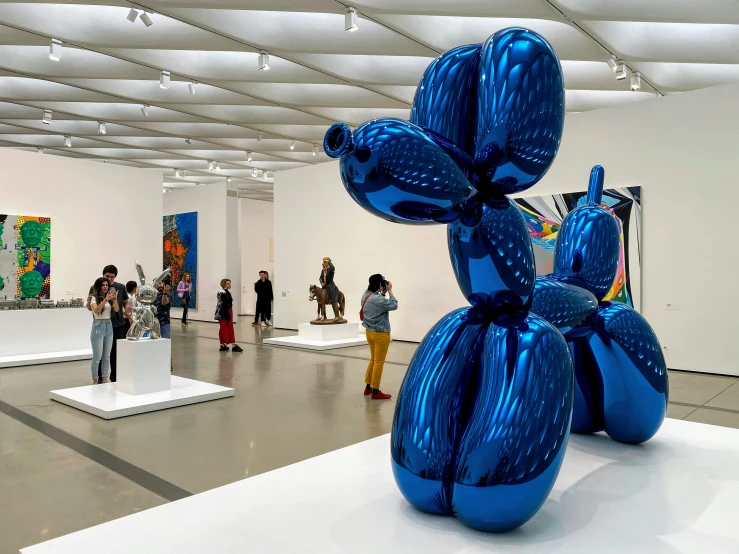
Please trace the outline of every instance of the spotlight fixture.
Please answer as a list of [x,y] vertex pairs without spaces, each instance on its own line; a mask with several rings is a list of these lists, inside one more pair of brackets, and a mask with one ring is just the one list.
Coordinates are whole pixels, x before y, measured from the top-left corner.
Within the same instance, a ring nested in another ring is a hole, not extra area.
[[188,82],[188,87],[190,95],[195,95],[196,91],[195,84],[194,82],[190,82],[189,84]]
[[104,122],[98,122],[98,134],[103,135],[107,134],[106,125],[106,123]]
[[257,169],[255,167],[252,172],[252,177],[255,178],[257,177],[258,173]]
[[639,72],[635,72],[631,77],[631,90],[633,91],[637,91],[641,89],[641,77]]
[[215,162],[215,169],[216,171],[220,171],[220,167],[219,162]]
[[295,147],[295,142],[294,139],[291,143],[290,148],[291,151],[294,151]]
[[625,63],[621,60],[619,60],[616,68],[615,73],[616,79],[620,81],[626,79],[627,74],[628,70],[625,65]]
[[142,114],[146,117],[150,116],[149,115],[148,108],[149,106],[145,104],[144,104],[141,109]]
[[312,154],[313,156],[317,156],[318,150],[318,146],[314,144],[313,146],[313,150]]
[[209,161],[208,163],[208,167],[209,171],[214,171],[215,169],[215,162],[213,161]]
[[260,50],[258,60],[259,70],[265,70],[265,71],[270,69],[269,62],[269,53],[263,50]]
[[227,177],[226,179],[227,183],[231,183],[232,181],[231,177]]
[[37,153],[42,154],[44,154],[44,148],[42,147],[37,147]]
[[618,61],[615,56],[612,56],[607,62],[610,69],[614,72],[616,72],[618,65]]
[[160,88],[165,89],[169,89],[171,75],[169,71],[163,71],[163,69],[160,73]]
[[178,178],[183,178],[184,176],[184,170],[180,169],[176,169],[175,172],[175,177]]
[[72,146],[72,142],[71,137],[72,136],[66,135],[64,137],[64,146],[66,147],[70,147]]
[[251,151],[247,151],[247,162],[252,162],[253,157],[253,153]]
[[262,131],[258,132],[257,137],[257,141],[261,141],[262,139],[262,132],[260,132]]
[[141,20],[145,25],[147,27],[151,26],[153,23],[148,14],[147,13],[142,11],[141,15],[140,13],[140,18]]
[[186,137],[185,141],[189,146],[191,143],[191,139],[187,138]]
[[138,15],[139,15],[137,10],[135,8],[131,8],[127,16],[128,20],[133,23],[137,19]]
[[59,39],[52,38],[50,42],[50,47],[49,58],[54,61],[60,61],[62,57],[62,41],[58,40]]
[[51,125],[53,117],[52,116],[52,110],[44,110],[43,113],[42,123],[47,125]]
[[345,30],[349,32],[354,32],[358,30],[357,21],[357,12],[356,8],[348,7],[345,12]]

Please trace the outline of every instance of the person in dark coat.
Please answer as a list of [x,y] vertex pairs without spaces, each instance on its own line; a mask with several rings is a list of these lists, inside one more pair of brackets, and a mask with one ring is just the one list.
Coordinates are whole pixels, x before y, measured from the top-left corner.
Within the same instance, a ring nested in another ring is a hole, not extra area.
[[271,310],[273,298],[273,289],[272,284],[268,277],[267,271],[260,271],[259,274],[260,279],[254,284],[254,290],[257,296],[255,321],[252,326],[260,326],[260,319],[262,324],[268,326],[272,326],[271,319]]
[[331,304],[336,319],[340,319],[341,315],[339,305],[339,290],[337,286],[334,282],[335,271],[335,267],[329,257],[324,257],[322,264],[323,266],[320,277],[320,283],[322,288],[326,290],[328,298],[328,302]]

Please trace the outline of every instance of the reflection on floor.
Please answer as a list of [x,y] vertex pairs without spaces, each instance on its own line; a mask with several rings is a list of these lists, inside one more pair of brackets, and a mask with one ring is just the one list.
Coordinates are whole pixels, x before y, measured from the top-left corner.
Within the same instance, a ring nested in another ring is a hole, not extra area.
[[[217,326],[209,323],[193,323],[185,329],[173,325],[173,358],[176,375],[236,388],[235,398],[109,421],[52,402],[48,397],[49,390],[88,384],[89,362],[80,361],[0,370],[0,498],[6,508],[0,518],[0,550],[2,554],[172,500],[162,482],[172,484],[168,489],[197,493],[387,433],[392,421],[394,401],[372,401],[361,394],[368,351],[366,346],[321,353],[261,346],[262,339],[291,333],[239,324],[236,333],[244,353],[218,353]],[[669,417],[739,428],[739,380],[734,378],[671,372]],[[396,394],[416,345],[393,341],[383,379],[383,390]],[[58,434],[70,434],[78,445],[68,447],[55,440],[48,425]],[[121,463],[140,469],[136,474],[121,476]]]

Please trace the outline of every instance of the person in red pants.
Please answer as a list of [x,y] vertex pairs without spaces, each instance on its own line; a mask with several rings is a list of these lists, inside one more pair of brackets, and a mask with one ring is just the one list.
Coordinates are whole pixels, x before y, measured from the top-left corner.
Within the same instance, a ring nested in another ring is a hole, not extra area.
[[231,344],[233,352],[243,352],[242,348],[236,344],[233,322],[233,299],[229,290],[231,287],[231,281],[227,278],[221,280],[220,285],[223,290],[218,293],[218,300],[216,310],[215,319],[219,320],[220,327],[219,331],[220,351],[228,351],[228,345]]

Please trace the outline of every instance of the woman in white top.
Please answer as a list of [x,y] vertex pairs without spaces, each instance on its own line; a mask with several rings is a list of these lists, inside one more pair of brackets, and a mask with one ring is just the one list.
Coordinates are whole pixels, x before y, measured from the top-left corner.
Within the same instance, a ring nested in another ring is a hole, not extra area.
[[110,365],[110,356],[114,338],[111,320],[111,311],[119,312],[119,306],[117,300],[117,293],[115,289],[109,289],[109,284],[105,278],[101,277],[94,282],[92,296],[90,300],[90,308],[94,317],[90,339],[92,344],[93,356],[91,368],[92,372],[93,384],[98,384],[98,368],[102,359],[101,370],[103,383],[109,383]]

